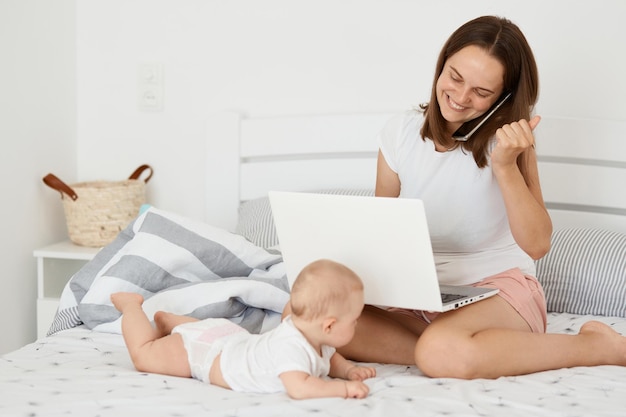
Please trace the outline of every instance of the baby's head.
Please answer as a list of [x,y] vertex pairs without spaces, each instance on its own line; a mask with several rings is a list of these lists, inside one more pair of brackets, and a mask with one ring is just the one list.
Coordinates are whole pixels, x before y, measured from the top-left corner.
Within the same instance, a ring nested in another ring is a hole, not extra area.
[[290,304],[292,317],[308,322],[317,321],[325,322],[324,326],[333,326],[343,336],[334,343],[337,347],[349,342],[354,334],[354,328],[364,306],[363,295],[364,288],[361,279],[350,269],[344,265],[327,259],[322,259],[313,262],[305,267],[300,273],[292,286]]

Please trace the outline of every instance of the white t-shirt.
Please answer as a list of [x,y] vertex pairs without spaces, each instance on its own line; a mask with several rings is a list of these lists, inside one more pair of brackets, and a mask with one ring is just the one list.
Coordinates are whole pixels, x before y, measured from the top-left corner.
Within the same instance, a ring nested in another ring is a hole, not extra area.
[[330,370],[330,359],[335,352],[335,348],[328,346],[322,346],[322,356],[319,355],[296,327],[289,316],[277,328],[262,334],[235,338],[226,342],[221,353],[220,365],[224,379],[234,391],[263,393],[284,392],[285,388],[278,375],[287,371],[301,371],[316,377],[326,377]]
[[503,200],[497,181],[490,167],[478,168],[472,155],[460,148],[447,152],[436,152],[433,140],[422,140],[420,130],[424,119],[422,112],[408,111],[391,119],[379,134],[380,149],[389,167],[400,176],[401,187],[400,198],[419,198],[424,202],[439,279],[441,284],[458,285],[470,284],[492,275],[516,267],[520,268],[525,274],[535,275],[534,261],[516,244],[510,230]]

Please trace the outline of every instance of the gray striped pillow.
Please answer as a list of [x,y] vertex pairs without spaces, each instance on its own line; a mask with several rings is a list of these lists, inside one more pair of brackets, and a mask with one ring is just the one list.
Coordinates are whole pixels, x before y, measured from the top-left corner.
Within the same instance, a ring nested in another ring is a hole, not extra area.
[[[268,248],[278,245],[278,239],[276,233],[270,205],[268,197],[263,197],[243,202],[240,206],[239,211],[238,221],[235,232],[243,236],[253,243],[263,248]],[[314,191],[313,192],[325,194],[334,194],[360,196],[373,196],[374,192],[370,189],[352,189],[338,188],[336,189],[326,189]]]
[[551,251],[543,258],[537,261],[537,277],[543,286],[546,294],[548,311],[598,315],[626,317],[626,234],[606,230],[583,228],[564,228],[553,232]]

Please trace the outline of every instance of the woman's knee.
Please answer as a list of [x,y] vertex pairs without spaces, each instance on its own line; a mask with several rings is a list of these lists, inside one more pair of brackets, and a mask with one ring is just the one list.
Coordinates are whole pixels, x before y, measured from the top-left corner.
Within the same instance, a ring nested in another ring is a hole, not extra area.
[[425,331],[419,339],[415,348],[415,362],[417,367],[427,376],[437,378],[442,378],[446,377],[464,379],[471,379],[477,377],[479,370],[476,365],[478,361],[476,349],[471,340],[470,336],[451,335],[443,332],[433,331]]

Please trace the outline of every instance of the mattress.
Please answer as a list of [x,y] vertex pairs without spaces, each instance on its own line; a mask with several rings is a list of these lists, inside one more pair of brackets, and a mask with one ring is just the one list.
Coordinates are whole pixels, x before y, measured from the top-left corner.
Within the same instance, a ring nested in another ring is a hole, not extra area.
[[[365,381],[370,387],[370,395],[362,400],[333,398],[305,400],[292,400],[285,394],[244,394],[205,384],[197,380],[139,372],[134,370],[121,335],[90,330],[82,325],[38,340],[2,357],[0,361],[0,416],[125,416],[139,413],[154,416],[306,416],[400,416],[409,415],[432,416],[626,416],[626,368],[613,366],[581,367],[549,371],[528,375],[495,379],[460,380],[427,378],[414,366],[372,364],[377,369],[377,377]],[[609,324],[622,334],[626,334],[626,318],[584,316],[565,313],[550,313],[548,331],[575,335],[582,323],[593,318]]]

